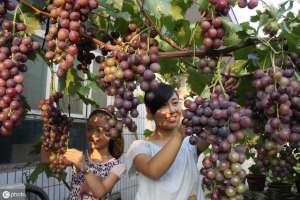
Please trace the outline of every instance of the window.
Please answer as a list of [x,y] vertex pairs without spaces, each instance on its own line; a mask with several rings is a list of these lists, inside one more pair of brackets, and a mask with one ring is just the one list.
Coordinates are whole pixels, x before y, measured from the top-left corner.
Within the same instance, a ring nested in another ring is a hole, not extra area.
[[[29,153],[33,150],[33,145],[37,143],[42,135],[42,131],[43,125],[41,120],[37,119],[26,119],[22,121],[20,126],[14,129],[12,135],[8,137],[0,137],[0,164],[24,163],[38,161],[39,159],[38,155]],[[70,136],[69,147],[76,148],[80,150],[84,150],[87,145],[85,134],[85,125],[84,121],[75,121],[72,127],[70,132]]]

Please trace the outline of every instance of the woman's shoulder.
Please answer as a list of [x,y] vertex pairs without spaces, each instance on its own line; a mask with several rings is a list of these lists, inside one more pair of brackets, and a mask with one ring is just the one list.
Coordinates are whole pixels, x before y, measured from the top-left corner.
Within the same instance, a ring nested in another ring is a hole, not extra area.
[[134,157],[139,154],[151,154],[152,149],[154,148],[150,143],[149,141],[143,140],[137,140],[133,141],[129,147],[127,152],[127,156],[132,156]]
[[149,141],[142,139],[138,140],[135,140],[131,143],[130,148],[134,148],[147,145],[147,142]]

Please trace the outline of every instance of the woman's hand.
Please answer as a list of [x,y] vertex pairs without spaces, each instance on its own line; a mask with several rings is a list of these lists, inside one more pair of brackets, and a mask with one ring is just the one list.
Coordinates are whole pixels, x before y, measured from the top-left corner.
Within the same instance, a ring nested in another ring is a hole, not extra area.
[[64,156],[67,161],[68,162],[75,166],[81,170],[84,170],[85,164],[85,160],[82,152],[76,149],[67,149],[67,150],[64,155]]

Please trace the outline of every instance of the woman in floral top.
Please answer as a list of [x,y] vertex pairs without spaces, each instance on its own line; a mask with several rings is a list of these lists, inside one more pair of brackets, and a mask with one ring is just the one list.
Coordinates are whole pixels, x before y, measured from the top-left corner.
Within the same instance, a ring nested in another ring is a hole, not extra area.
[[[71,189],[69,197],[69,200],[111,200],[111,192],[113,187],[119,180],[121,176],[125,171],[125,166],[118,160],[123,153],[124,141],[120,133],[113,137],[109,137],[108,134],[105,134],[107,127],[104,127],[113,116],[105,110],[100,109],[91,113],[88,119],[87,126],[87,136],[89,140],[89,144],[90,148],[88,152],[84,154],[84,153],[76,149],[68,149],[64,156],[69,163],[74,167],[71,184]],[[42,155],[41,159],[44,160],[46,156]]]

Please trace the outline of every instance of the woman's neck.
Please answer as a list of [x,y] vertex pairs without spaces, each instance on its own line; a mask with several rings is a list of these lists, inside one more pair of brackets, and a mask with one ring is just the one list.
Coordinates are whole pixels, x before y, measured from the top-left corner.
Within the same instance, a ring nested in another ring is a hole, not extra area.
[[174,132],[174,130],[166,130],[158,128],[155,130],[155,134],[157,138],[157,139],[162,140],[170,138],[172,136]]
[[90,157],[92,160],[105,161],[106,161],[112,158],[112,157],[109,152],[108,149],[109,148],[106,148],[102,149],[93,149],[90,155]]

